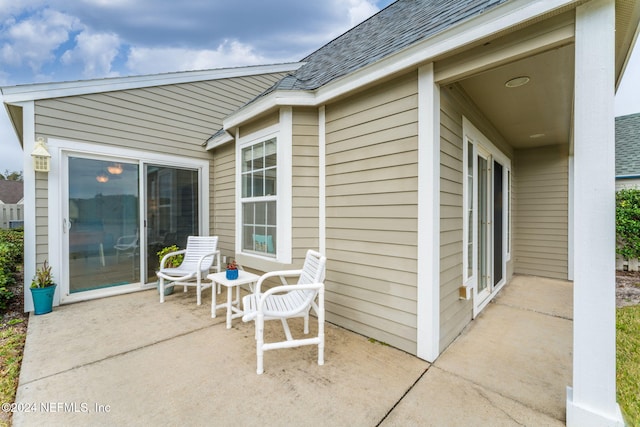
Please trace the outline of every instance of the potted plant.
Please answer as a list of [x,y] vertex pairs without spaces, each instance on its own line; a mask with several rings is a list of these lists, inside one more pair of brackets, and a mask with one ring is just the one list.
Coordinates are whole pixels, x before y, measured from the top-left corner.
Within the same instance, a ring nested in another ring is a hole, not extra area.
[[[179,254],[168,257],[166,261],[164,266],[162,266],[162,260],[164,257],[166,255],[173,252],[179,251],[179,247],[175,245],[164,247],[164,248],[157,252],[158,260],[160,267],[169,268],[175,268],[181,265],[184,257],[183,254]],[[174,284],[169,286],[165,286],[165,296],[170,295],[174,292]],[[158,281],[158,292],[160,292],[159,285]]]
[[48,313],[52,311],[54,293],[57,285],[54,283],[51,268],[47,261],[45,260],[42,266],[37,269],[30,288],[34,304],[34,314],[38,315]]
[[227,263],[226,270],[226,278],[229,280],[234,280],[238,278],[238,266],[235,260],[234,259],[231,263]]

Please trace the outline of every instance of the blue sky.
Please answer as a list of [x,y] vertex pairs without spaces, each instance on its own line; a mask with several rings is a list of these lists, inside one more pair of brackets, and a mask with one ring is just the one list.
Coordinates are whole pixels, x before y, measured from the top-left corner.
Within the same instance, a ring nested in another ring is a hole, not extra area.
[[[394,0],[333,0],[311,1],[289,0],[77,0],[0,0],[0,86],[123,76],[296,61],[388,5]],[[632,58],[616,98],[616,116],[640,112],[640,53],[636,53]],[[3,108],[0,115],[0,172],[22,170],[22,155],[20,145]]]

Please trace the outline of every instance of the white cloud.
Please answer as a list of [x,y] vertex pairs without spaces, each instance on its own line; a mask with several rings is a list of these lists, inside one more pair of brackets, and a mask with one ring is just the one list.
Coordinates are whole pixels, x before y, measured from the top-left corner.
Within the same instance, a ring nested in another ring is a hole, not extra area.
[[45,9],[31,17],[19,22],[14,21],[4,35],[6,40],[0,49],[0,59],[8,64],[15,66],[28,65],[34,72],[38,72],[44,64],[55,60],[54,52],[57,48],[68,40],[70,32],[78,28],[79,24],[75,18],[51,9]]
[[224,40],[216,50],[195,50],[176,48],[148,48],[132,47],[126,64],[128,69],[136,74],[140,74],[207,69],[227,67],[252,65],[268,63],[270,61],[255,52],[252,47],[233,40]]
[[621,116],[631,114],[640,113],[640,41],[636,43],[624,73],[623,78],[615,97],[615,116]]
[[342,1],[342,3],[348,3],[349,28],[355,26],[379,11],[379,8],[374,4],[367,0],[347,0],[346,2]]
[[83,74],[85,78],[102,77],[113,77],[119,74],[111,70],[114,58],[118,55],[119,48],[121,44],[119,37],[115,34],[93,34],[88,31],[84,31],[76,36],[76,45],[72,50],[68,50],[62,55],[61,60],[63,64],[79,63],[83,63]]

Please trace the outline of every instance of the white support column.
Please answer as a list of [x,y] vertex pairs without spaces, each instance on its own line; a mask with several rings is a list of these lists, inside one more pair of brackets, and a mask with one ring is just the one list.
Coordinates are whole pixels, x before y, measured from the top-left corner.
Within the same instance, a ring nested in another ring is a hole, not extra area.
[[614,0],[594,0],[576,8],[575,65],[574,174],[574,302],[573,386],[567,389],[567,426],[624,426],[619,407],[616,402],[615,281],[615,182],[614,89],[615,7]]
[[420,68],[418,72],[418,213],[418,261],[417,294],[417,356],[430,362],[435,361],[439,354],[440,324],[440,250],[440,104],[440,88],[435,82],[433,62]]
[[324,105],[319,108],[319,114],[318,118],[319,124],[318,130],[319,134],[318,145],[318,154],[319,158],[318,163],[319,193],[318,211],[319,219],[319,252],[326,256],[326,109]]
[[23,163],[24,191],[24,265],[24,312],[34,311],[34,306],[29,287],[36,270],[37,256],[36,243],[37,239],[36,230],[36,172],[34,171],[33,160],[31,156],[35,143],[35,104],[33,101],[22,104],[23,112]]

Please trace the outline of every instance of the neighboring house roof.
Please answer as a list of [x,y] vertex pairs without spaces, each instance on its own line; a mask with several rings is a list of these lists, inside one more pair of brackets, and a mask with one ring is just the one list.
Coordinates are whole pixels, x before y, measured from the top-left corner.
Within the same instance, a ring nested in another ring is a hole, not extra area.
[[23,190],[24,184],[22,181],[0,180],[0,203],[7,204],[17,204],[22,201],[23,197]]
[[640,177],[640,113],[628,115],[615,118],[616,159],[616,178],[633,177]]
[[316,89],[335,79],[355,71],[469,18],[474,17],[508,0],[454,0],[448,1],[426,0],[398,0],[368,19],[301,60],[305,65],[280,81],[270,90],[311,90]]

